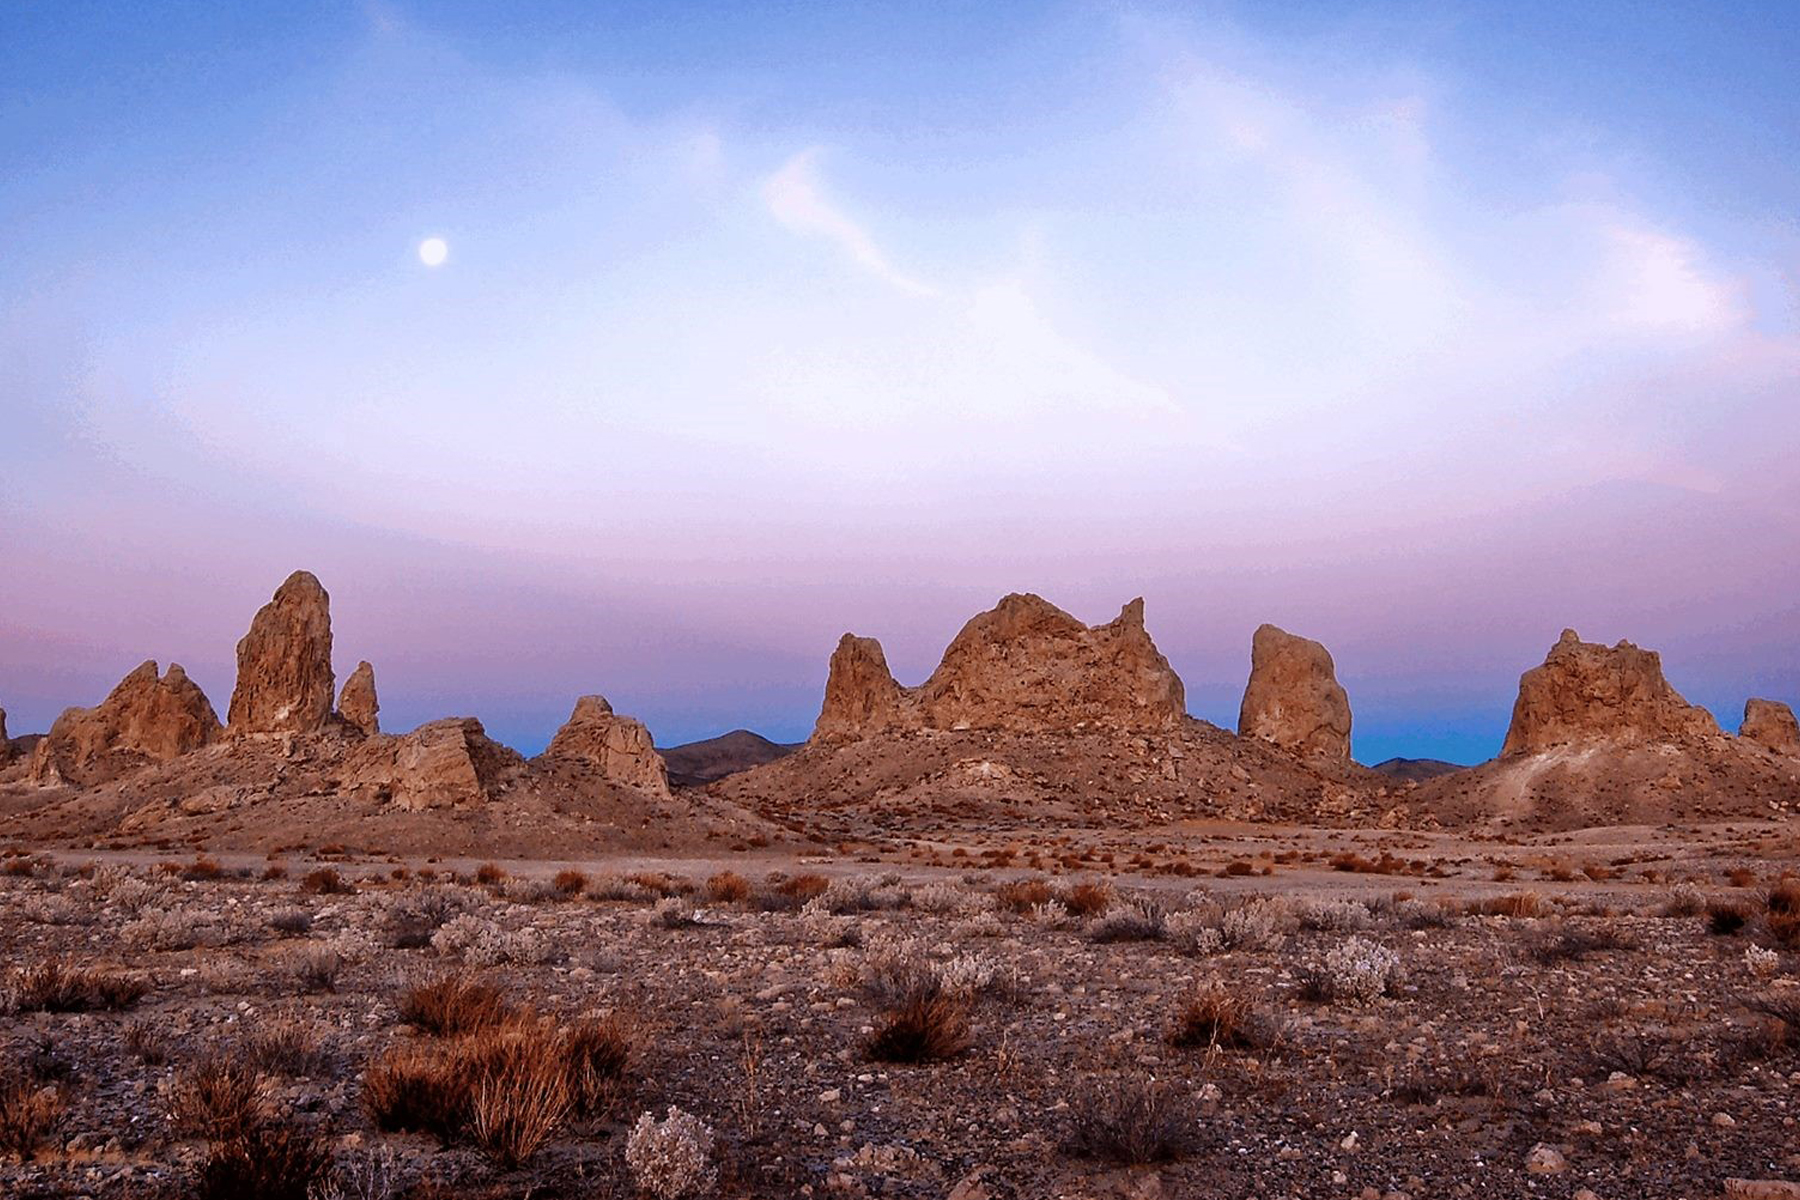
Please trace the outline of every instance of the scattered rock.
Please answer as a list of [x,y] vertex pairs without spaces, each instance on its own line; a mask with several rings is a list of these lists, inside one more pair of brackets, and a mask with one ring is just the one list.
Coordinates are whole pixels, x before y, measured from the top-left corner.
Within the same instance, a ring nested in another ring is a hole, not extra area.
[[1238,731],[1241,736],[1260,738],[1306,756],[1338,763],[1349,762],[1352,715],[1345,689],[1336,681],[1334,662],[1323,644],[1289,633],[1269,623],[1258,628],[1253,638],[1251,671],[1240,709]]
[[271,601],[259,611],[237,649],[238,675],[228,714],[228,726],[233,736],[264,733],[313,733],[327,728],[333,705],[332,641],[328,595],[316,577],[305,571],[296,571],[277,589]]
[[1756,743],[1779,754],[1800,757],[1800,723],[1789,705],[1776,701],[1752,698],[1747,703],[1738,736]]
[[1719,737],[1722,732],[1710,713],[1685,701],[1664,679],[1659,654],[1622,641],[1611,647],[1581,641],[1574,630],[1565,630],[1543,664],[1524,673],[1501,757],[1531,754],[1566,744],[1617,743],[1668,743]]
[[366,660],[360,662],[344,684],[338,703],[338,713],[350,726],[371,737],[379,733],[379,705],[372,665]]
[[568,721],[558,730],[542,757],[548,760],[579,760],[595,765],[606,779],[656,794],[668,795],[667,771],[647,728],[635,719],[616,714],[604,696],[590,695],[579,698]]
[[34,749],[27,777],[35,784],[65,783],[86,786],[103,783],[154,762],[168,761],[218,740],[222,729],[209,700],[176,663],[159,677],[157,662],[148,660],[127,675],[99,705],[91,708],[70,708],[60,716]]

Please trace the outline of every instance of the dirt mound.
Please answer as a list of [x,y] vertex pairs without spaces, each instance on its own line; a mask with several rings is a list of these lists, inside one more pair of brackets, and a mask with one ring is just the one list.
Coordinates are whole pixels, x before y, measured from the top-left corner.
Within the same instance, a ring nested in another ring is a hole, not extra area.
[[749,730],[739,729],[720,736],[671,747],[659,751],[666,765],[670,783],[677,786],[699,786],[779,759],[798,750],[803,743],[776,743]]
[[1460,765],[1441,760],[1395,757],[1374,765],[1370,770],[1399,782],[1421,782],[1467,769]]
[[914,730],[861,739],[816,741],[778,760],[711,784],[708,793],[742,805],[782,826],[833,841],[933,837],[966,832],[1043,834],[1066,828],[1128,829],[1193,819],[1300,821],[1370,826],[1408,824],[1412,818],[1400,789],[1361,767],[1327,770],[1260,741],[1243,739],[1204,722],[1185,717],[1172,729],[1132,734],[1109,730],[1035,732]]
[[100,784],[154,762],[167,761],[218,740],[222,728],[208,699],[176,663],[160,676],[156,661],[146,661],[128,674],[98,706],[67,709],[56,719],[49,733],[34,747],[29,770],[30,782],[42,785],[70,784],[85,785]]
[[918,688],[900,688],[889,672],[878,641],[845,634],[832,658],[825,699],[814,740],[853,738],[897,730],[1002,730],[1031,733],[1097,727],[1134,730],[1173,728],[1185,715],[1183,685],[1144,629],[1142,599],[1130,601],[1112,623],[1090,627],[1036,595],[1012,593],[994,608],[971,619],[948,646],[936,671]]
[[1345,689],[1336,681],[1334,662],[1323,644],[1288,633],[1272,624],[1264,624],[1254,633],[1251,672],[1241,706],[1238,728],[1239,736],[1260,738],[1306,757],[1346,764],[1350,759],[1351,710]]

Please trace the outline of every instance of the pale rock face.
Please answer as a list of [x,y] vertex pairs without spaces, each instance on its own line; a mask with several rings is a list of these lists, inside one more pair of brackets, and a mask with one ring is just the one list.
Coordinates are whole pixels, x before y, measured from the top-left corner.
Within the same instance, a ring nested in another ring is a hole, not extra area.
[[102,783],[153,762],[165,762],[219,740],[222,729],[209,700],[176,663],[159,677],[157,663],[148,660],[126,676],[97,707],[66,709],[34,750],[28,777],[41,785],[62,782],[85,786]]
[[814,738],[856,738],[900,725],[902,690],[891,674],[879,641],[845,632],[831,658],[823,707],[814,732]]
[[1739,730],[1739,737],[1756,743],[1776,753],[1800,758],[1800,723],[1789,705],[1776,701],[1752,698],[1747,702],[1744,717]]
[[1573,630],[1565,630],[1543,664],[1524,673],[1501,757],[1536,753],[1562,745],[1676,743],[1722,736],[1716,721],[1705,710],[1687,703],[1664,679],[1659,654],[1622,641],[1612,647],[1582,642]]
[[483,725],[474,718],[449,718],[428,723],[403,736],[374,736],[354,751],[344,765],[343,782],[347,791],[369,795],[409,811],[480,806],[496,798],[523,761],[518,754],[486,737]]
[[606,780],[660,795],[669,795],[665,763],[655,749],[650,732],[640,721],[616,714],[603,695],[580,696],[567,722],[558,730],[542,757],[549,760],[580,761],[594,765]]
[[1126,604],[1116,620],[1092,628],[1033,594],[1013,594],[967,623],[951,643],[934,673],[918,688],[900,688],[889,672],[877,641],[845,635],[833,656],[825,701],[814,735],[815,740],[857,738],[890,730],[971,729],[1023,732],[1066,731],[1089,726],[1129,730],[1172,728],[1185,714],[1184,687],[1145,630],[1142,599]]
[[372,664],[362,660],[345,683],[338,702],[338,714],[351,726],[369,737],[379,733],[379,706]]
[[332,641],[328,593],[310,572],[296,571],[281,585],[270,602],[259,611],[237,649],[238,675],[227,718],[232,736],[266,733],[315,733],[328,727],[333,707]]
[[1336,679],[1334,663],[1324,645],[1265,623],[1253,636],[1251,672],[1241,706],[1238,727],[1239,736],[1260,738],[1306,757],[1337,763],[1349,762],[1352,715],[1346,692]]

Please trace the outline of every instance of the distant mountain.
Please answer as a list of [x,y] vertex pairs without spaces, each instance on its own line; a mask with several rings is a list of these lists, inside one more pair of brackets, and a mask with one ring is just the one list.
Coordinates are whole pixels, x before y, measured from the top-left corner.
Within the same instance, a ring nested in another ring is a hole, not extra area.
[[1441,760],[1395,757],[1375,765],[1370,769],[1400,782],[1422,782],[1466,769],[1462,766]]
[[799,749],[804,743],[781,744],[773,742],[751,731],[740,729],[715,737],[659,750],[666,765],[671,786],[699,786],[751,768],[773,762]]

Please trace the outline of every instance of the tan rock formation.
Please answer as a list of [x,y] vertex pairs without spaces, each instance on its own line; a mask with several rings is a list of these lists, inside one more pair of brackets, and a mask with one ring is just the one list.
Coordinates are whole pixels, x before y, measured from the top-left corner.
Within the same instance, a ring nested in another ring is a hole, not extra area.
[[297,570],[281,585],[270,602],[259,611],[237,649],[238,677],[227,716],[232,736],[262,733],[312,733],[325,729],[331,717],[333,697],[332,646],[328,593],[311,573]]
[[494,800],[524,764],[518,753],[489,739],[481,722],[473,718],[450,718],[429,723],[404,736],[376,736],[356,749],[344,763],[343,783],[345,790],[385,801],[406,810],[473,807]]
[[0,707],[0,766],[10,762],[12,755],[12,749],[8,737],[6,725],[6,714],[4,709]]
[[128,674],[97,707],[66,709],[34,750],[28,778],[43,785],[64,782],[84,786],[102,783],[153,762],[167,761],[216,741],[222,733],[216,714],[203,692],[176,663],[159,677],[157,662],[147,661]]
[[1776,701],[1755,698],[1748,700],[1738,736],[1756,743],[1779,754],[1800,757],[1800,723],[1789,705]]
[[344,685],[338,701],[338,713],[350,726],[371,737],[379,733],[379,706],[372,665],[366,660],[360,662]]
[[650,732],[640,721],[616,714],[603,695],[580,696],[567,722],[558,730],[542,757],[548,760],[581,761],[595,766],[606,780],[667,796],[668,784],[665,763],[655,749]]
[[1714,718],[1702,708],[1688,704],[1664,679],[1659,654],[1623,641],[1612,647],[1582,642],[1573,630],[1565,630],[1543,664],[1524,673],[1501,757],[1538,753],[1560,745],[1596,743],[1631,744],[1681,742],[1720,736],[1721,732]]
[[895,727],[901,723],[902,690],[887,666],[883,650],[878,640],[845,633],[831,657],[823,707],[815,727],[814,738],[855,738]]
[[1014,594],[969,621],[951,643],[934,673],[918,688],[900,688],[889,673],[878,642],[845,634],[832,658],[825,702],[814,735],[815,740],[854,738],[894,729],[977,729],[1022,732],[1065,731],[1092,726],[1128,730],[1171,729],[1185,714],[1184,687],[1145,630],[1142,599],[1129,602],[1114,621],[1091,628],[1036,595]]
[[1251,672],[1241,705],[1238,727],[1239,736],[1256,737],[1308,757],[1336,763],[1349,762],[1352,716],[1347,694],[1335,678],[1334,662],[1323,644],[1288,633],[1272,624],[1264,624],[1254,633]]

